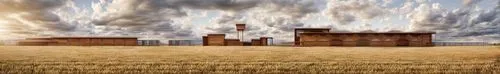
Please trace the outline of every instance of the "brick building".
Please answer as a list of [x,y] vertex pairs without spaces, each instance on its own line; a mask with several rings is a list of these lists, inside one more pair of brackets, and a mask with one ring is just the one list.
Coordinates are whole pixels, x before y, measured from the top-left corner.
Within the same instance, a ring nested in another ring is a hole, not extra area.
[[243,42],[244,36],[244,32],[246,28],[246,24],[236,24],[236,31],[238,31],[238,39],[225,39],[226,34],[208,34],[207,36],[203,36],[202,38],[203,42],[203,46],[264,46],[271,45],[272,43],[272,38],[268,37],[262,37],[258,39],[252,39],[251,42]]
[[243,46],[243,42],[242,42],[238,39],[225,39],[225,46]]
[[18,45],[31,46],[136,46],[137,44],[137,37],[52,37],[48,38],[28,38],[25,40],[20,41],[19,40]]
[[262,42],[261,39],[252,39],[251,42],[252,46],[262,46]]
[[258,39],[252,39],[250,43],[249,41],[250,44],[245,45],[246,42],[243,42],[239,39],[225,39],[226,34],[208,34],[207,36],[203,36],[203,46],[265,46],[270,45],[272,41],[270,37],[262,37]]
[[204,40],[203,39],[204,45],[209,46],[225,46],[225,34],[208,34]]
[[329,32],[330,29],[314,28],[301,28],[295,30],[295,45],[298,46],[433,46],[432,39],[432,34],[434,34],[434,32],[386,32],[382,33],[370,32],[362,32],[358,33],[346,32]]

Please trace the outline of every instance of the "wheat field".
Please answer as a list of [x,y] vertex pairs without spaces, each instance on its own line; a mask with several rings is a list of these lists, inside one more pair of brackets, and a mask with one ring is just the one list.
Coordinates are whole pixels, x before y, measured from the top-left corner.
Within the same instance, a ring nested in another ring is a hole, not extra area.
[[356,73],[500,73],[500,46],[469,46],[447,47],[277,47],[213,47],[191,46],[178,46],[172,47],[168,46],[152,47],[89,47],[67,46],[0,46],[0,74],[19,73],[34,73],[38,74],[43,73],[116,73],[120,74],[127,73],[139,74],[150,73],[227,73],[231,74],[252,73]]

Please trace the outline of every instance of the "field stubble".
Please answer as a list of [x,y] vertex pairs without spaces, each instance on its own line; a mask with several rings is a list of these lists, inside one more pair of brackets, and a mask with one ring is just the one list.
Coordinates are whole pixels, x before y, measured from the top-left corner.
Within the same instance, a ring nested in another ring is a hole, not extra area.
[[93,47],[50,47],[30,47],[8,46],[2,46],[0,49],[0,73],[102,73],[500,73],[500,47],[494,46],[447,47],[345,47],[203,47],[199,46],[191,47]]

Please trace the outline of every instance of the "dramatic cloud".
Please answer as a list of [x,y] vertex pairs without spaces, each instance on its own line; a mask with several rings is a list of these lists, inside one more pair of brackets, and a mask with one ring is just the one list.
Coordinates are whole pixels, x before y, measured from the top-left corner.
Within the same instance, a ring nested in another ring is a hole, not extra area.
[[175,18],[185,17],[187,14],[181,7],[177,2],[183,2],[179,0],[114,0],[109,3],[105,3],[108,1],[102,1],[101,0],[102,4],[95,4],[100,6],[94,7],[94,11],[106,10],[101,12],[96,12],[96,19],[93,19],[92,23],[95,25],[98,25],[110,27],[119,27],[116,29],[109,29],[108,31],[104,31],[104,33],[110,33],[115,34],[111,31],[126,31],[120,33],[127,36],[131,35],[134,36],[145,34],[146,35],[154,35],[174,38],[179,37],[187,37],[191,36],[191,32],[190,28],[184,28],[180,25],[184,24],[176,24]]
[[[310,14],[319,12],[319,8],[314,5],[318,5],[321,3],[317,1],[307,0],[260,0],[257,5],[253,5],[256,6],[240,11],[225,11],[224,10],[225,14],[212,20],[213,24],[206,28],[209,30],[211,30],[216,33],[236,33],[234,24],[239,23],[246,23],[248,28],[245,33],[246,33],[246,38],[255,38],[263,36],[282,37],[281,40],[286,40],[288,36],[290,38],[294,37],[292,32],[294,28],[300,27],[304,27],[305,25],[301,20]],[[229,35],[234,36],[233,34]]]
[[334,21],[340,24],[351,24],[349,23],[359,20],[357,19],[366,20],[370,20],[376,17],[383,15],[387,12],[386,9],[383,8],[379,5],[376,4],[378,3],[374,0],[368,0],[370,1],[364,0],[330,0],[328,4],[327,10],[326,10],[325,14],[331,18]]
[[[490,10],[486,10],[478,9],[475,4],[479,2],[478,0],[464,0],[464,7],[459,8],[451,11],[447,11],[446,9],[441,8],[440,4],[433,4],[431,5],[427,3],[422,4],[418,7],[412,13],[408,14],[408,18],[410,19],[412,28],[414,30],[436,31],[438,32],[437,36],[438,40],[479,40],[481,41],[495,39],[493,38],[487,38],[493,36],[499,36],[500,32],[500,7],[495,8]],[[474,39],[476,38],[483,38],[481,39]],[[500,3],[496,4],[500,5]]]
[[81,1],[71,0],[0,0],[0,34],[14,38],[48,36],[134,36],[144,38],[187,39],[200,39],[200,36],[212,33],[223,33],[228,34],[228,38],[236,38],[235,24],[240,23],[247,24],[246,40],[263,36],[275,37],[275,40],[288,42],[293,40],[293,29],[300,27],[314,27],[331,28],[337,32],[344,32],[348,31],[355,32],[388,31],[402,30],[403,31],[437,31],[436,40],[467,40],[488,41],[500,39],[500,0],[495,8],[495,6],[486,7],[481,5],[490,0],[473,0],[451,1],[461,5],[453,9],[441,6],[440,2],[429,0],[406,0],[402,1],[392,0],[91,0],[91,4],[73,3]]
[[0,27],[3,31],[0,33],[10,35],[10,37],[39,35],[42,36],[49,36],[61,34],[61,32],[68,32],[73,30],[74,26],[68,24],[60,19],[60,17],[52,12],[53,11],[63,6],[67,3],[67,0],[0,0],[0,14],[3,16],[0,16],[0,20],[7,21]]

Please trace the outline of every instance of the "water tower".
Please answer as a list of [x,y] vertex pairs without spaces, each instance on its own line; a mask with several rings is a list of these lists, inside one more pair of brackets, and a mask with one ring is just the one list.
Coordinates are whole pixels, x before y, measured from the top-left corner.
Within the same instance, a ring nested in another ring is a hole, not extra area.
[[238,32],[238,39],[240,39],[240,41],[243,41],[244,37],[244,31],[246,28],[246,24],[236,24],[236,28]]

